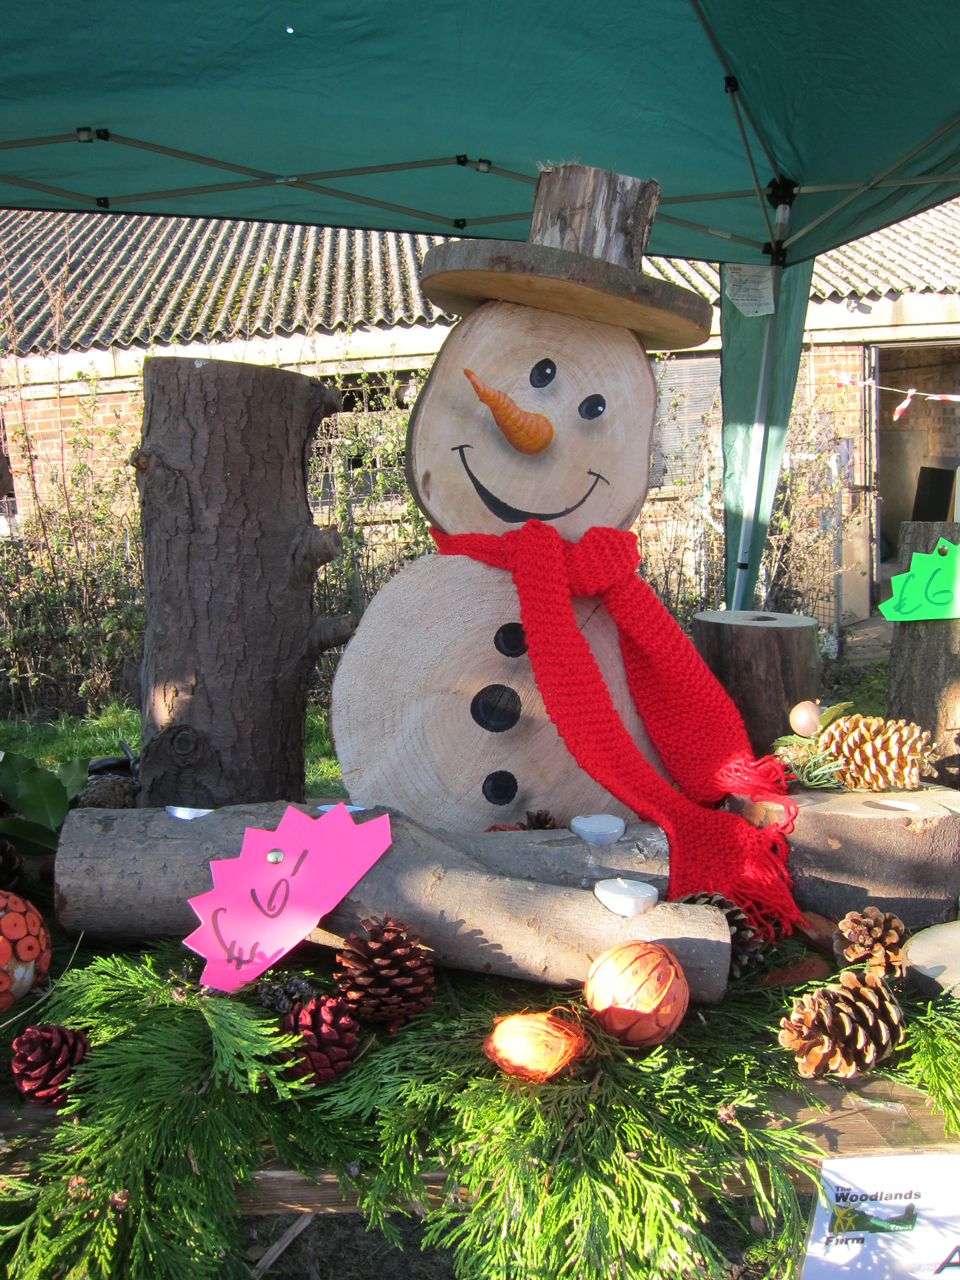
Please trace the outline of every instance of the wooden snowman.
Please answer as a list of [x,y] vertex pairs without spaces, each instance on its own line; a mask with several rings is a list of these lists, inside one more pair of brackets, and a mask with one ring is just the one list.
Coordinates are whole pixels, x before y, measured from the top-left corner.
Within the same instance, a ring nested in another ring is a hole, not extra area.
[[[534,520],[552,526],[571,543],[595,525],[629,529],[645,500],[658,392],[645,346],[661,350],[698,345],[710,335],[711,307],[694,293],[645,276],[640,267],[660,189],[656,184],[574,165],[541,174],[528,242],[459,241],[432,248],[423,265],[422,288],[435,304],[464,317],[445,341],[411,417],[407,441],[407,472],[411,490],[432,525],[447,534],[504,533]],[[523,820],[527,810],[547,809],[561,825],[580,813],[605,812],[632,819],[632,811],[576,764],[545,709],[528,652],[516,588],[508,572],[462,555],[429,555],[400,572],[373,599],[340,663],[332,694],[332,730],[345,784],[354,804],[387,805],[430,827],[474,831]],[[596,597],[573,600],[577,623],[602,674],[619,718],[647,761],[667,776],[628,690],[616,625]]]

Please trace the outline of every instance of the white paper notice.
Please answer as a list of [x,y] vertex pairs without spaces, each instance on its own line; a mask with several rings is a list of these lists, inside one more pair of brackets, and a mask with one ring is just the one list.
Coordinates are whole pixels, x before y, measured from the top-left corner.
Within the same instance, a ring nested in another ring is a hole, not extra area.
[[842,1280],[846,1275],[881,1280],[908,1278],[960,1277],[960,1154],[928,1154],[827,1159],[821,1168],[826,1205],[818,1201],[800,1280]]
[[725,289],[727,296],[742,314],[749,317],[771,314],[775,311],[773,292],[772,267],[764,265],[726,264],[724,269]]

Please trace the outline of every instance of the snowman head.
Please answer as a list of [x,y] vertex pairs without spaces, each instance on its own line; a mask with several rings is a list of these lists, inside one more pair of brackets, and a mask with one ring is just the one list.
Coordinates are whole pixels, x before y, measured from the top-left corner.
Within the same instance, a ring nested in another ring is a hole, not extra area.
[[629,526],[637,516],[647,491],[651,440],[657,401],[655,379],[640,340],[629,330],[518,304],[490,301],[464,318],[447,339],[411,418],[406,452],[410,484],[429,519],[448,533],[475,532],[502,533],[535,518],[554,525],[565,538],[576,540],[592,525]]
[[709,337],[713,309],[705,298],[643,274],[642,262],[659,193],[658,184],[570,164],[540,174],[528,242],[454,241],[431,248],[421,270],[421,288],[436,306],[464,317],[447,338],[411,417],[407,440],[407,475],[415,497],[429,519],[447,533],[479,532],[502,533],[535,518],[554,525],[565,538],[576,540],[591,526],[630,526],[646,496],[657,390],[645,348],[670,349],[699,345]]

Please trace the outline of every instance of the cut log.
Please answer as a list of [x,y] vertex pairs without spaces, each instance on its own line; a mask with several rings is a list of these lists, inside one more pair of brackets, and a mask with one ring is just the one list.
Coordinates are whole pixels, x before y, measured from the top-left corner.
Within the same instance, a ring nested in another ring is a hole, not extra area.
[[575,252],[610,262],[637,272],[643,271],[643,259],[660,196],[660,187],[655,180],[642,180],[593,167],[565,164],[541,171],[538,181],[528,242]]
[[[868,904],[896,914],[913,931],[956,918],[960,883],[960,802],[955,791],[939,786],[911,792],[807,791],[793,797],[799,808],[789,840],[788,870],[794,884],[794,898],[801,909],[837,919]],[[731,797],[726,805],[758,826],[786,820],[786,808],[778,802],[754,802],[744,797]]]
[[[442,835],[391,813],[392,846],[310,938],[334,946],[365,917],[386,912],[406,921],[434,951],[438,962],[454,967],[559,985],[582,982],[594,958],[610,946],[632,938],[661,942],[675,952],[686,974],[693,999],[710,1004],[723,998],[729,966],[730,936],[725,917],[715,909],[665,903],[629,921],[603,908],[590,891],[495,874]],[[196,917],[187,899],[212,888],[209,860],[239,855],[246,826],[275,829],[285,804],[231,806],[192,821],[178,820],[162,810],[74,810],[67,816],[58,850],[56,870],[57,919],[66,931],[105,939],[138,941],[161,936],[184,937],[196,927]]]
[[140,805],[150,807],[171,803],[210,808],[239,801],[303,798],[305,718],[309,673],[323,643],[342,643],[349,629],[315,614],[314,581],[317,568],[341,552],[339,533],[314,526],[307,497],[307,471],[311,441],[321,419],[339,410],[339,394],[304,376],[263,366],[211,360],[149,359],[144,364],[143,444],[132,455],[141,502],[146,626],[142,667],[125,671],[129,687],[140,694],[142,733]]
[[[931,733],[932,740],[944,757],[953,758],[950,780],[956,783],[960,749],[960,618],[894,623],[888,672],[886,717],[912,721]],[[905,521],[900,526],[899,564],[901,573],[908,572],[913,552],[932,553],[941,537],[960,545],[960,522],[919,522]]]
[[[465,318],[448,336],[410,417],[406,451],[407,476],[414,498],[433,523],[448,533],[487,532],[500,534],[532,517],[547,520],[566,538],[577,540],[590,526],[630,527],[639,512],[647,491],[650,448],[658,398],[652,368],[637,337],[628,330],[526,306],[492,301]],[[466,367],[490,387],[505,393],[523,411],[547,417],[554,431],[549,447],[535,454],[519,453],[500,430],[490,408],[483,404],[463,371]],[[606,406],[591,419],[590,397]]]
[[777,737],[790,733],[789,712],[797,702],[818,699],[821,663],[816,619],[804,616],[750,611],[719,610],[696,613],[692,621],[692,640],[698,651],[733,701],[743,719],[754,753],[766,754]]
[[[331,700],[331,727],[344,782],[353,803],[365,807],[383,805],[400,811],[427,827],[482,832],[491,824],[523,822],[527,810],[547,809],[564,826],[575,815],[606,812],[631,820],[634,815],[577,765],[548,716],[535,681],[522,630],[517,592],[508,573],[462,556],[423,556],[388,582],[371,602],[337,669]],[[576,619],[599,666],[625,728],[655,768],[663,769],[631,699],[614,621],[595,599],[574,600]]]

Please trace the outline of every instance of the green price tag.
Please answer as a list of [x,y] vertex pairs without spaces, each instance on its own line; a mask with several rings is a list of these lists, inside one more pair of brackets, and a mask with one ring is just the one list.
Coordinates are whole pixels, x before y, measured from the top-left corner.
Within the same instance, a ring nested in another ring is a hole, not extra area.
[[891,583],[893,593],[891,599],[879,605],[881,614],[888,619],[896,621],[913,621],[960,618],[960,547],[941,537],[933,553],[913,552],[908,572],[894,576]]

